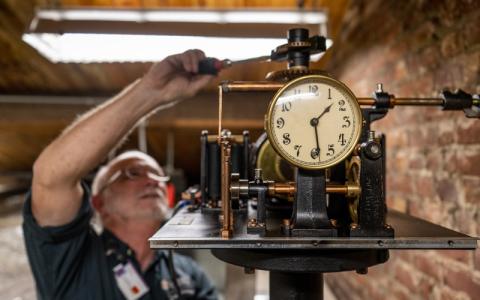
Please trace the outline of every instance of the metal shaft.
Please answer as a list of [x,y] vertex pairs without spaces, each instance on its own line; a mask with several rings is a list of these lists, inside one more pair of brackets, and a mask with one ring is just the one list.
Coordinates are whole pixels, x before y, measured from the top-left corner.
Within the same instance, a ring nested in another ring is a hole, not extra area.
[[222,186],[221,193],[222,211],[223,221],[222,225],[221,234],[222,238],[227,238],[231,237],[233,232],[232,227],[232,223],[231,219],[232,215],[231,211],[230,190],[230,184],[231,162],[231,145],[226,136],[222,136],[220,140],[221,148],[221,161],[222,165],[221,174],[221,182]]
[[319,300],[323,299],[323,273],[298,273],[288,272],[270,271],[270,299],[300,300]]
[[221,84],[223,92],[227,93],[230,92],[272,92],[276,91],[281,88],[285,84],[276,82],[266,81],[233,81],[229,82],[224,82]]
[[[349,196],[356,195],[360,194],[360,187],[357,185],[349,184],[327,183],[326,188],[326,193],[331,194],[345,194]],[[295,182],[279,183],[275,183],[271,182],[268,187],[268,194],[271,198],[277,195],[285,195],[292,196],[295,194],[296,190]]]
[[[391,101],[392,104],[391,107],[396,106],[442,106],[444,101],[442,98],[392,98]],[[366,106],[370,106],[375,105],[376,101],[374,98],[357,98],[358,103],[361,105]]]
[[[221,87],[222,91],[226,93],[235,92],[274,92],[284,86],[284,83],[273,82],[269,81],[232,81],[230,82],[222,82]],[[445,101],[441,98],[417,98],[407,98],[403,97],[401,98],[392,98],[392,107],[395,106],[442,106]],[[365,106],[370,106],[375,105],[376,101],[374,98],[366,97],[360,97],[356,99],[360,105]]]

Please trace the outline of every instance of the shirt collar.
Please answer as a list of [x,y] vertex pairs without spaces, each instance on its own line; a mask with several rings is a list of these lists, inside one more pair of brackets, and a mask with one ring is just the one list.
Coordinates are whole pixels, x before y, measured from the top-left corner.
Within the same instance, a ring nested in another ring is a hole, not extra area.
[[[113,255],[117,256],[115,258],[119,261],[125,261],[129,259],[136,261],[135,252],[125,243],[119,239],[109,230],[104,228],[101,237],[105,246],[105,254],[108,256]],[[168,255],[167,250],[154,250],[154,258],[151,264],[147,269],[147,271],[154,265],[163,259],[167,259]]]

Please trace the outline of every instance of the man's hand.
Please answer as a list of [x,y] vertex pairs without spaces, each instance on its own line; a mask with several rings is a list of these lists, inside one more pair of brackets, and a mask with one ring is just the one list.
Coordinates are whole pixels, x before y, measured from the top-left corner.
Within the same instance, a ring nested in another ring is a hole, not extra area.
[[214,77],[210,75],[198,75],[198,67],[199,61],[205,58],[205,54],[200,50],[189,50],[181,54],[172,55],[160,62],[153,65],[141,81],[138,88],[149,94],[150,98],[157,106],[171,102],[185,99],[194,95],[210,81]]

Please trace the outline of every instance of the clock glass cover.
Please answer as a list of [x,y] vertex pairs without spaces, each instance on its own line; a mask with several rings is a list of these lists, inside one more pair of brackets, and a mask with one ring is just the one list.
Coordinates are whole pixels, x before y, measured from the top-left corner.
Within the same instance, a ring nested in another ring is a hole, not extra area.
[[288,83],[278,91],[270,103],[266,119],[266,130],[270,142],[279,155],[297,167],[308,169],[323,169],[336,164],[343,160],[353,151],[359,140],[362,123],[362,115],[360,107],[353,93],[342,83],[330,77],[319,75],[312,75],[296,79]]

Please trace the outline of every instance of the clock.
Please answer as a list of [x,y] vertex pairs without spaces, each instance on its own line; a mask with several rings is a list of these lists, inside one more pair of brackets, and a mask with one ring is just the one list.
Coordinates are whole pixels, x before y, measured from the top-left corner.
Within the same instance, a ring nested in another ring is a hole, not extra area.
[[305,169],[324,169],[343,161],[353,151],[359,140],[362,126],[362,113],[356,98],[349,88],[339,81],[330,77],[321,75],[309,75],[290,81],[277,92],[270,103],[266,117],[265,125],[268,138],[272,146],[280,156],[295,166]]

